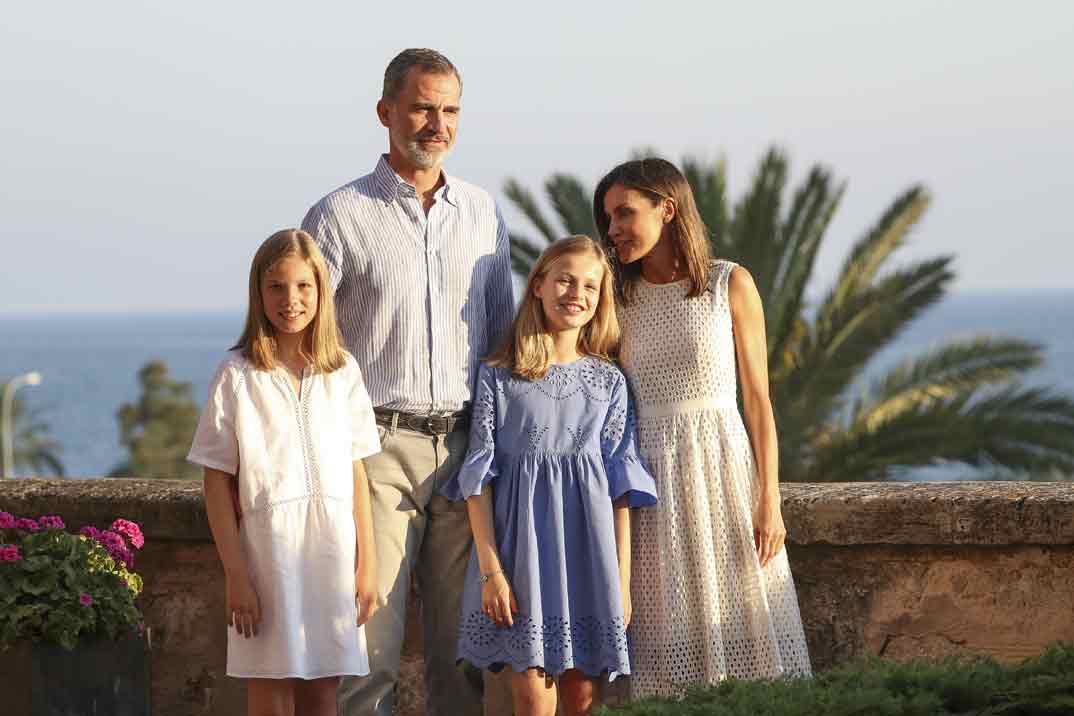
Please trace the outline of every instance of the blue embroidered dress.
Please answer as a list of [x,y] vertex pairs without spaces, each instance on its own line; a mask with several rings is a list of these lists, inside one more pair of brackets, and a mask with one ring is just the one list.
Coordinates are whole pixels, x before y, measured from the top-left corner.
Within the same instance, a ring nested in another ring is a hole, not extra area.
[[516,671],[539,666],[552,676],[573,668],[592,676],[630,673],[613,520],[613,501],[625,495],[633,508],[656,503],[655,483],[637,455],[634,416],[624,375],[610,362],[587,356],[567,365],[552,366],[544,378],[533,382],[511,376],[508,370],[481,365],[478,377],[468,455],[458,474],[444,488],[444,494],[455,501],[479,494],[486,485],[493,487],[495,535],[499,559],[519,606],[512,628],[500,628],[483,612],[476,550],[472,552],[462,599],[458,657],[477,666],[498,671],[508,664]]

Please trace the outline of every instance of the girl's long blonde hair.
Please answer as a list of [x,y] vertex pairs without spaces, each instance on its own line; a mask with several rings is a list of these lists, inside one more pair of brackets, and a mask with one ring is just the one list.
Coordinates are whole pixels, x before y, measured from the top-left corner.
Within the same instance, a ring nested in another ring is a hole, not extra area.
[[546,326],[542,303],[535,293],[535,288],[555,266],[558,261],[568,255],[588,253],[598,260],[603,268],[596,309],[592,318],[579,332],[578,349],[581,354],[612,360],[618,349],[620,331],[614,307],[614,278],[605,252],[600,244],[589,236],[575,235],[556,241],[543,252],[530,272],[520,307],[514,323],[498,349],[486,359],[489,365],[507,367],[515,376],[529,380],[537,380],[543,377],[550,369],[553,343]]
[[334,303],[328,271],[324,258],[311,236],[301,229],[282,229],[266,239],[258,249],[253,259],[249,276],[248,312],[243,333],[232,350],[237,350],[259,370],[270,370],[275,368],[277,360],[275,330],[266,314],[262,299],[261,284],[266,273],[281,259],[294,256],[304,260],[313,272],[318,293],[316,314],[306,331],[302,351],[316,372],[328,373],[343,367],[346,359],[342,340],[335,318]]

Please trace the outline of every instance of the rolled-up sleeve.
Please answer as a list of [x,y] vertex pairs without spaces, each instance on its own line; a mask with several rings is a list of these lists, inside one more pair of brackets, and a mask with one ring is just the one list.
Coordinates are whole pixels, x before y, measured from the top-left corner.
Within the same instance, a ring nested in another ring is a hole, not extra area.
[[189,462],[233,475],[237,474],[239,463],[239,448],[235,425],[237,368],[229,362],[224,362],[217,370],[211,383],[208,398],[201,414],[190,451],[186,457]]

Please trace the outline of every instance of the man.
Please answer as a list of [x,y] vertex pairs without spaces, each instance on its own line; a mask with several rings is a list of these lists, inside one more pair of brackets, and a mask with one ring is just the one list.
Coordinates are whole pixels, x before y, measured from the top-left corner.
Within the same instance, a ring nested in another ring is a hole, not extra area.
[[440,166],[454,143],[460,112],[461,78],[455,66],[438,51],[411,48],[397,55],[387,67],[376,115],[388,130],[389,148],[373,172],[329,194],[310,209],[302,225],[316,240],[328,262],[343,339],[361,367],[381,428],[382,452],[364,461],[371,487],[380,595],[386,602],[365,624],[371,670],[370,676],[343,679],[339,691],[340,709],[346,716],[390,715],[393,709],[412,570],[422,600],[427,714],[481,714],[481,676],[456,667],[457,631],[462,588],[472,542],[465,502],[450,502],[436,492],[458,470],[466,450],[471,392],[480,358],[489,353],[512,319],[514,311],[507,230],[490,194],[445,173]]

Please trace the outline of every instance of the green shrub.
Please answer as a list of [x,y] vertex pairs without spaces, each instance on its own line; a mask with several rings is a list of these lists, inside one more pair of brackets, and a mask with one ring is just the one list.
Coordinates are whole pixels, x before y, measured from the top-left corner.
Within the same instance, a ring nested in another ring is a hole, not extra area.
[[43,641],[56,643],[68,650],[74,649],[82,638],[116,638],[144,628],[142,616],[134,602],[143,587],[142,578],[134,572],[134,551],[144,546],[144,537],[138,524],[119,518],[106,531],[87,524],[76,534],[67,531],[63,521],[59,516],[18,517],[0,510],[0,651],[20,641]]
[[742,681],[730,679],[712,687],[692,687],[682,699],[644,699],[621,707],[599,709],[603,716],[1044,716],[1069,716],[1074,714],[1074,643],[1057,643],[1038,656],[1016,665],[1001,665],[989,657],[958,657],[895,662],[873,657],[850,662],[808,679],[780,679],[772,681]]

